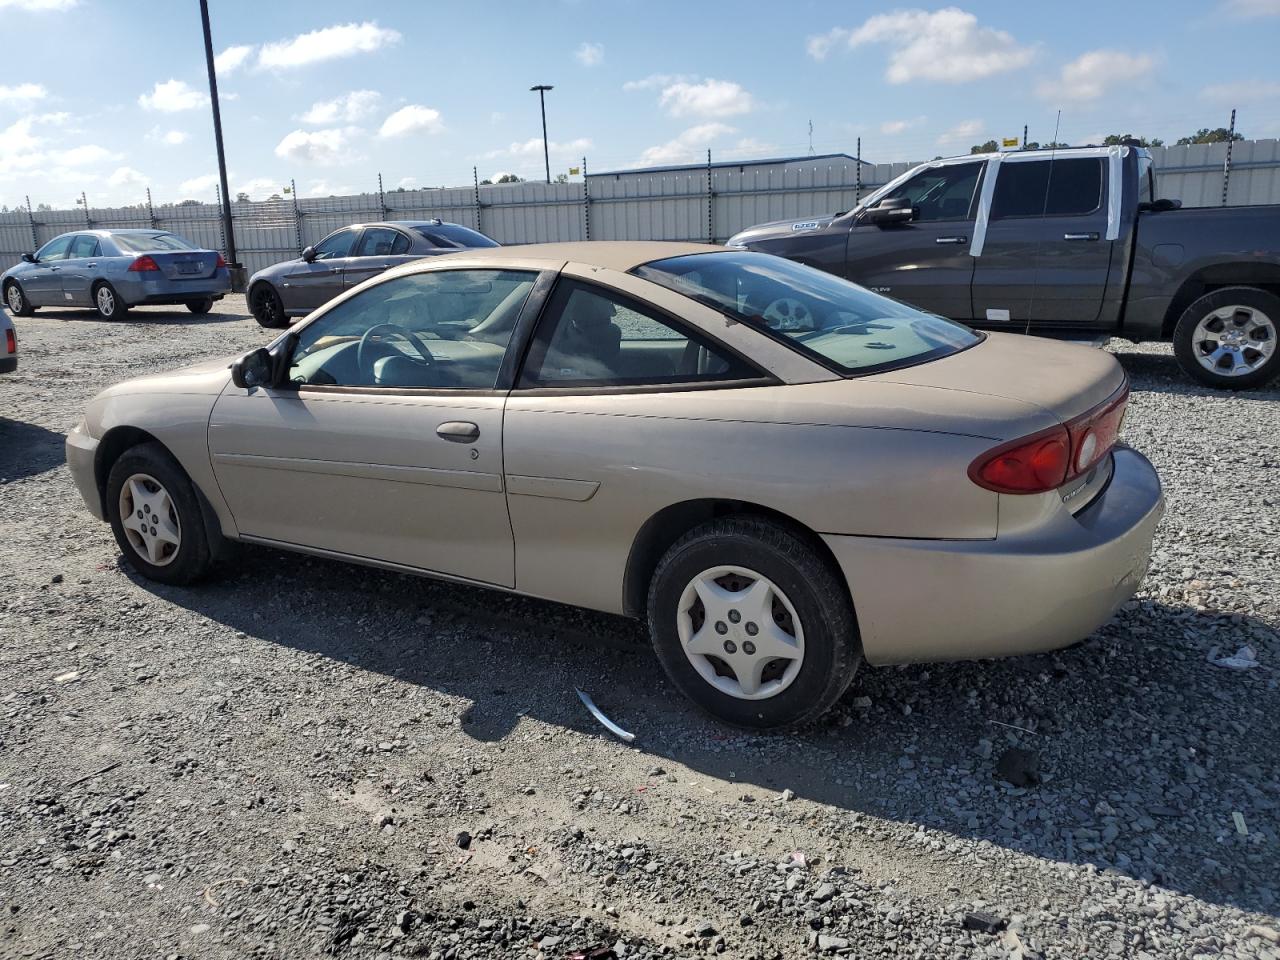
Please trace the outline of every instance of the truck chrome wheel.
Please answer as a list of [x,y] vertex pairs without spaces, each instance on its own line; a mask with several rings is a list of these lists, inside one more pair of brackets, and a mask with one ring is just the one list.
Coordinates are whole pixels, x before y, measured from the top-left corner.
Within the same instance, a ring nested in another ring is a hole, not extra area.
[[119,510],[120,520],[129,544],[138,555],[152,565],[159,567],[169,565],[177,555],[181,545],[182,531],[177,509],[168,491],[150,475],[138,473],[129,477],[122,486],[119,497]]
[[722,693],[745,701],[771,698],[790,686],[804,663],[804,632],[794,606],[773,582],[756,572],[738,566],[719,566],[704,571],[687,584],[678,606],[678,633],[686,656],[702,678]]
[[1236,377],[1251,373],[1263,366],[1275,353],[1277,332],[1275,324],[1268,315],[1253,307],[1241,305],[1229,305],[1214,310],[1199,321],[1192,336],[1196,359],[1206,369],[1221,376]]

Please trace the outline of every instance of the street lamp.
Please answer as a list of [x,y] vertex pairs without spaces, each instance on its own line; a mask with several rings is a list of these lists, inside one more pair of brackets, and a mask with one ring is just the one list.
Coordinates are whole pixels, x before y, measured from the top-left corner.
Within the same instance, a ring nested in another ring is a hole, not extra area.
[[233,287],[237,292],[243,286],[235,241],[223,142],[216,74],[207,0],[200,0],[200,6],[212,111],[222,204],[222,216],[228,256],[233,278]]
[[546,167],[546,182],[550,184],[549,156],[546,126],[545,101],[545,92],[553,89],[553,85],[536,85],[530,88],[531,93],[535,91],[539,93],[541,108],[544,149],[544,160]]

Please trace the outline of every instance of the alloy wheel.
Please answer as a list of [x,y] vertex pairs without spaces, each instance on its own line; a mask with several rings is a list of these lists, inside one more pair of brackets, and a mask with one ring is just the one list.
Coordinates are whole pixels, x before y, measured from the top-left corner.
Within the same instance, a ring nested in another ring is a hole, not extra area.
[[10,309],[15,314],[22,310],[23,303],[23,296],[20,289],[16,283],[11,283],[7,292],[7,302]]
[[1194,355],[1203,367],[1215,374],[1228,377],[1244,376],[1260,368],[1273,356],[1276,348],[1277,332],[1275,322],[1266,314],[1256,308],[1242,305],[1229,305],[1214,310],[1199,321],[1192,335]]
[[96,294],[96,302],[99,312],[105,316],[109,316],[113,314],[115,309],[115,298],[110,286],[102,285],[98,290]]
[[119,514],[126,538],[138,556],[154,566],[166,566],[174,560],[181,546],[182,532],[176,505],[167,490],[152,475],[139,473],[130,476],[121,487],[119,498]]

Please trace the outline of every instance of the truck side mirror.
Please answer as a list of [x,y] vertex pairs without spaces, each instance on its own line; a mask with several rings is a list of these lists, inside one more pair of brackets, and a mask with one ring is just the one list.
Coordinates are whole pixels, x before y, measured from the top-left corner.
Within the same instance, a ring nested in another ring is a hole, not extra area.
[[866,215],[868,222],[883,225],[908,222],[913,219],[915,212],[910,200],[904,197],[883,199],[878,205],[867,210]]

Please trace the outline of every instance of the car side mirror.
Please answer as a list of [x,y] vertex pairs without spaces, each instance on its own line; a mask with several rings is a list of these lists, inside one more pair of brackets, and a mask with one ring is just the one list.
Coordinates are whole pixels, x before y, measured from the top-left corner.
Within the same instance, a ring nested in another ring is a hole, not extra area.
[[1161,198],[1153,201],[1144,202],[1139,204],[1139,211],[1163,212],[1180,209],[1182,205],[1181,200],[1165,198]]
[[38,261],[33,253],[23,253],[21,256],[21,261],[34,264]]
[[310,263],[314,262],[317,256],[316,249],[312,246],[307,246],[302,250],[301,257],[305,262]]
[[883,225],[908,222],[913,219],[915,212],[910,200],[904,197],[883,199],[876,207],[869,208],[866,212],[867,222]]
[[244,389],[271,385],[274,378],[275,364],[267,348],[258,348],[236,360],[232,365],[232,380],[235,386]]

